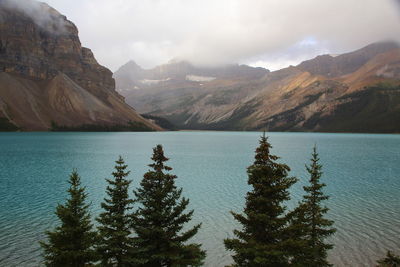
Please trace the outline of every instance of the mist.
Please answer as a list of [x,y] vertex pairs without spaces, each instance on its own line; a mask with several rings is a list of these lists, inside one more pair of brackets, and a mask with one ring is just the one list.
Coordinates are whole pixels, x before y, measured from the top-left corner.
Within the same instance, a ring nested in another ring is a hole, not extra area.
[[[37,1],[29,0],[0,0],[0,7],[7,9],[12,9],[17,10],[23,13],[34,21],[34,23],[44,30],[53,34],[63,34],[67,32],[67,26],[70,23],[58,15],[56,11],[46,4]],[[0,14],[0,20],[2,19]]]
[[233,63],[243,63],[275,69],[299,62],[324,53],[337,54],[357,49],[374,42],[388,40],[400,41],[400,17],[398,1],[390,0],[295,0],[255,0],[251,1],[241,0],[198,1],[194,0],[170,0],[166,1],[152,0],[141,1],[137,0],[44,0],[65,15],[78,26],[82,43],[93,50],[98,61],[114,71],[129,60],[133,60],[143,67],[147,68],[176,59],[186,60],[197,65],[212,66]]

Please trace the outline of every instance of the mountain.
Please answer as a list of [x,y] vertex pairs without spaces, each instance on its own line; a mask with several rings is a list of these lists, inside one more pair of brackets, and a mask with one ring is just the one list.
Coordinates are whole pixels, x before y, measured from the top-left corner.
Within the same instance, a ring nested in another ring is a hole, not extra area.
[[112,126],[136,125],[140,129],[159,130],[158,126],[138,115],[135,110],[125,103],[123,97],[116,92],[112,72],[103,66],[99,65],[90,49],[81,46],[77,27],[64,16],[46,4],[34,1],[25,1],[0,0],[0,123],[0,128],[17,128],[21,130],[48,130],[53,125],[59,125],[65,127],[79,127],[83,125]]
[[318,56],[314,59],[305,61],[298,65],[297,67],[303,71],[306,71],[312,74],[317,75],[322,75],[330,78],[337,77],[355,72],[355,71],[361,67],[374,57],[379,54],[387,52],[398,48],[398,44],[391,42],[383,42],[379,43],[375,43],[367,46],[359,50],[352,52],[339,55],[334,57],[330,55],[326,55]]
[[244,65],[229,65],[221,67],[208,68],[204,67],[196,67],[185,61],[172,61],[169,63],[147,70],[143,69],[133,61],[129,61],[114,73],[114,77],[116,80],[118,91],[129,91],[133,89],[147,88],[156,88],[160,86],[166,86],[170,88],[179,87],[190,87],[202,82],[209,82],[218,79],[230,80],[247,79],[256,79],[260,78],[270,71],[263,68],[254,68]]
[[[149,76],[136,76],[134,69],[129,70],[131,63],[124,66],[114,74],[117,84],[117,89],[125,96],[128,103],[134,106],[139,112],[165,118],[181,129],[248,130],[292,131],[351,132],[400,132],[400,54],[400,46],[390,41],[371,44],[358,50],[336,56],[322,55],[294,66],[272,72],[247,66],[240,66],[243,72],[225,72],[233,75],[219,75],[220,70],[216,68],[194,74],[195,67],[191,67],[179,76],[162,75],[155,70],[173,68],[174,63],[146,70],[141,69],[141,73],[152,73],[150,84],[146,80]],[[121,72],[131,80],[125,83],[120,82]],[[189,80],[190,75],[205,76],[202,80]]]

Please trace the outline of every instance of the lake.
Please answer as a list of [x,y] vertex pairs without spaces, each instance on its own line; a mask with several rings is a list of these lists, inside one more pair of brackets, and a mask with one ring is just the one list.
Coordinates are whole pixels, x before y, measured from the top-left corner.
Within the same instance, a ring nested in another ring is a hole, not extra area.
[[[92,215],[99,214],[106,184],[104,178],[110,177],[115,161],[119,155],[123,156],[131,171],[132,188],[137,186],[143,174],[147,171],[153,146],[162,144],[174,174],[178,175],[177,184],[183,188],[183,195],[190,199],[190,208],[195,210],[192,223],[202,222],[202,228],[193,240],[201,243],[208,252],[205,266],[222,266],[231,262],[230,254],[224,249],[223,238],[232,237],[232,230],[238,226],[230,214],[230,210],[239,211],[243,209],[245,195],[248,190],[246,168],[252,164],[260,133],[252,132],[156,132],[152,133],[0,133],[0,266],[39,266],[41,261],[41,250],[37,242],[45,238],[44,232],[56,226],[58,222],[54,213],[57,203],[63,203],[66,197],[67,179],[73,168],[77,169],[87,190],[92,205],[91,210]],[[330,240],[335,246],[329,254],[330,261],[338,266],[374,266],[376,259],[382,257],[388,248],[400,253],[400,135],[295,133],[268,133],[274,154],[281,157],[280,161],[291,166],[291,174],[301,180],[291,188],[292,200],[287,204],[291,208],[302,198],[302,187],[309,180],[304,165],[308,164],[313,145],[317,144],[324,173],[322,181],[328,184],[324,191],[332,197],[325,203],[330,209],[328,217],[334,220],[337,232]]]

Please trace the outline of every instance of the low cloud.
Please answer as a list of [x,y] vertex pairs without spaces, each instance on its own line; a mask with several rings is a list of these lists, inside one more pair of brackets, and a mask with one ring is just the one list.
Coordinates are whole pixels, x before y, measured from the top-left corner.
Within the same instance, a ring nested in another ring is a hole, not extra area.
[[394,0],[254,0],[170,0],[166,1],[158,0],[43,0],[56,8],[77,24],[83,44],[92,48],[99,62],[115,70],[130,59],[145,67],[149,67],[166,62],[173,58],[188,60],[199,65],[213,65],[231,63],[268,64],[276,66],[289,63],[295,64],[304,59],[315,56],[320,53],[339,53],[353,50],[374,42],[384,40],[400,40],[400,18],[399,7]]
[[46,4],[32,0],[0,0],[0,7],[6,10],[17,10],[23,13],[27,16],[31,18],[34,22],[36,24],[43,29],[54,34],[62,34],[66,32],[66,28],[68,23],[64,18],[60,16],[58,12]]

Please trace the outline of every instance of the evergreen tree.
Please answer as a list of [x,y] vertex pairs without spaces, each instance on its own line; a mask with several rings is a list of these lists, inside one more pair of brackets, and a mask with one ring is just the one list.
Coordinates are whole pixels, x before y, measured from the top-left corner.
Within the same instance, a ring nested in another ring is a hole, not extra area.
[[70,187],[68,191],[70,198],[67,200],[65,205],[58,205],[56,209],[56,214],[61,221],[61,225],[57,227],[53,232],[46,232],[48,239],[48,243],[44,242],[40,243],[44,251],[45,266],[68,266],[75,267],[86,266],[96,260],[96,254],[93,247],[96,239],[96,234],[92,229],[93,227],[90,221],[89,207],[86,203],[87,194],[85,192],[85,188],[81,186],[80,178],[75,169],[70,176]]
[[275,162],[280,158],[270,153],[271,146],[264,134],[261,138],[259,147],[256,150],[255,160],[254,164],[248,167],[248,184],[252,186],[252,190],[247,193],[244,214],[232,213],[235,219],[242,224],[243,229],[234,231],[236,238],[228,239],[224,241],[226,248],[234,252],[233,257],[234,263],[232,266],[266,267],[271,266],[289,266],[289,248],[292,241],[288,237],[287,231],[288,225],[288,218],[285,211],[286,209],[284,202],[290,199],[289,193],[288,189],[298,180],[293,177],[288,177],[288,173],[290,169],[287,165]]
[[378,261],[377,263],[378,263],[377,267],[400,267],[400,257],[396,255],[395,255],[390,251],[388,251],[386,256],[385,258]]
[[127,165],[125,165],[123,158],[120,156],[118,160],[116,161],[115,170],[112,174],[115,179],[106,179],[109,185],[107,186],[106,191],[108,198],[105,198],[101,206],[104,210],[97,219],[100,225],[98,226],[99,236],[99,242],[97,248],[103,266],[130,266],[134,263],[131,254],[133,250],[133,240],[130,234],[130,215],[128,212],[132,207],[133,200],[129,198],[128,189],[131,181],[126,179],[130,172],[126,171]]
[[176,176],[165,172],[171,171],[173,169],[163,164],[169,159],[164,156],[162,145],[157,145],[153,150],[152,160],[155,162],[149,165],[152,169],[145,173],[139,187],[135,192],[136,200],[140,205],[132,218],[133,222],[132,226],[137,236],[136,241],[140,251],[137,259],[143,262],[142,266],[201,266],[205,257],[205,252],[202,251],[199,244],[187,244],[186,242],[197,233],[201,225],[199,224],[185,231],[182,231],[184,225],[190,221],[194,210],[184,213],[190,201],[185,198],[181,198],[182,189],[178,189],[175,184]]
[[327,200],[329,197],[324,194],[323,189],[326,185],[320,182],[322,174],[322,166],[319,162],[319,158],[316,148],[314,146],[310,166],[306,166],[307,172],[310,174],[309,185],[303,187],[306,193],[303,200],[291,215],[292,219],[292,230],[294,230],[294,238],[298,238],[298,248],[297,252],[292,260],[292,263],[297,266],[307,266],[314,267],[333,266],[327,262],[327,251],[333,248],[333,245],[325,242],[325,239],[335,233],[336,229],[332,228],[333,221],[329,220],[324,217],[328,210],[328,208],[322,205],[322,201]]

